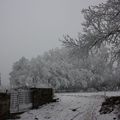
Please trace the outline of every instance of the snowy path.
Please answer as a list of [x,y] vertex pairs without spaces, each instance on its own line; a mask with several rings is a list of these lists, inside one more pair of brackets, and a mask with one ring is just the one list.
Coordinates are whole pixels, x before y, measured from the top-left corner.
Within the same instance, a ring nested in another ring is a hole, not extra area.
[[36,110],[31,110],[21,115],[21,119],[19,120],[97,120],[98,114],[97,110],[98,112],[100,105],[103,100],[102,97],[98,96],[82,96],[78,94],[58,94],[58,96],[60,99],[60,101],[58,102],[45,105],[40,108]]

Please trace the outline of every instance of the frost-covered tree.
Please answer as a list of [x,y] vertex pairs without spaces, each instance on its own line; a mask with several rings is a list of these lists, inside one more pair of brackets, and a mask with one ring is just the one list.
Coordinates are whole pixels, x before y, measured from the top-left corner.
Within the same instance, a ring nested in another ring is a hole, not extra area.
[[10,79],[11,87],[17,87],[24,86],[28,85],[27,81],[29,77],[29,73],[30,67],[29,60],[24,57],[23,56],[20,60],[14,63],[12,71],[10,74]]
[[[102,45],[100,44],[106,44],[110,46],[111,48],[111,52],[113,53],[114,57],[119,56],[120,50],[120,13],[120,0],[107,0],[107,2],[103,3],[100,4],[96,6],[92,6],[86,9],[83,9],[82,12],[84,16],[85,21],[84,21],[82,25],[83,25],[83,31],[79,36],[77,39],[72,39],[69,35],[65,36],[63,41],[62,41],[64,45],[68,47],[78,51],[79,49],[79,53],[85,53],[87,54],[89,50],[93,49],[94,48],[98,48]],[[76,53],[78,53],[77,51]]]
[[[91,86],[95,87],[96,86],[100,88],[101,86],[106,87],[106,89],[113,89],[113,88],[109,88],[110,84],[115,83],[113,86],[116,89],[117,84],[115,84],[119,81],[117,76],[119,76],[119,69],[118,65],[116,68],[118,69],[114,70],[114,62],[115,62],[119,63],[120,59],[120,18],[120,0],[108,0],[106,2],[95,6],[91,6],[87,9],[83,9],[82,12],[84,16],[84,21],[82,25],[83,29],[84,30],[80,33],[79,33],[77,38],[75,39],[74,39],[68,35],[64,36],[64,38],[62,41],[63,45],[69,49],[70,53],[78,59],[78,62],[79,70],[84,69],[85,69],[92,72],[94,77],[92,81],[90,82]],[[105,46],[105,48],[102,47]]]
[[[49,80],[51,76],[49,72],[49,64],[47,64],[47,61],[40,56],[39,56],[35,58],[33,58],[30,62],[31,67],[30,74],[30,75],[32,79],[32,85],[36,86],[38,84],[49,84]],[[48,58],[47,60],[49,60]]]
[[71,67],[71,63],[70,65],[68,58],[67,60],[68,55],[67,57],[68,53],[67,54],[66,49],[53,49],[55,50],[51,50],[43,55],[43,60],[45,63],[45,65],[48,71],[49,71],[46,80],[48,80],[49,83],[56,88],[58,88],[62,86],[63,87],[67,87],[70,82],[68,76],[68,72],[67,70]]

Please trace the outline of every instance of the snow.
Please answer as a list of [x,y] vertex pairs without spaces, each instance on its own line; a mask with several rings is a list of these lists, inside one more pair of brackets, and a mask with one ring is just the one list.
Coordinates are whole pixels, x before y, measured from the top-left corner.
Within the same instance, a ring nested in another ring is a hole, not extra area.
[[[21,115],[21,119],[18,120],[113,120],[113,119],[115,116],[116,115],[112,113],[110,114],[100,115],[98,111],[99,111],[101,104],[104,99],[103,95],[105,94],[102,92],[98,92],[100,93],[60,93],[55,95],[60,98],[59,102],[52,103],[44,105],[35,110],[31,110]],[[108,92],[107,94],[108,96],[119,95],[120,93],[120,92]]]

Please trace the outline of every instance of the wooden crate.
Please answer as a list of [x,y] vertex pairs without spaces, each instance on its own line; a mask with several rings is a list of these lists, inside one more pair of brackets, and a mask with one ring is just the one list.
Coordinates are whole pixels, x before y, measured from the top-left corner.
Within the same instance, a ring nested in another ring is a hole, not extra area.
[[30,89],[32,90],[32,98],[33,108],[37,108],[41,105],[51,102],[53,99],[53,89],[51,88],[34,88]]

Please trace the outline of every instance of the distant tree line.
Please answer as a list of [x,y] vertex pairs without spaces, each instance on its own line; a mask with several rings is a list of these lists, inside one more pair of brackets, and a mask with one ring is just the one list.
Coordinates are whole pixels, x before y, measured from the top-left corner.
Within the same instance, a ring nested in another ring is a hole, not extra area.
[[45,84],[50,85],[59,91],[91,91],[112,90],[116,90],[120,89],[120,80],[119,76],[120,72],[120,65],[118,61],[111,62],[109,54],[109,50],[107,47],[103,46],[97,52],[93,53],[86,57],[76,57],[75,54],[71,54],[71,53],[67,48],[55,49],[45,53],[43,56],[39,56],[30,60],[29,60],[24,57],[23,57],[13,65],[13,69],[11,73],[10,74],[10,78],[11,86],[15,87],[16,86],[35,86],[39,84]]

